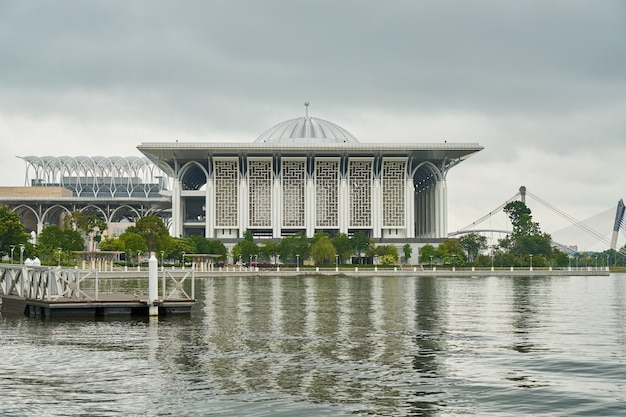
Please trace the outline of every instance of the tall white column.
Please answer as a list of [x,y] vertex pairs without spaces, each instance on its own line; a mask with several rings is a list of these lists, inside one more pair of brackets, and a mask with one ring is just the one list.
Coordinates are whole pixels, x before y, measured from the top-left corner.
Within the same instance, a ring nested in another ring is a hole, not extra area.
[[447,237],[447,185],[445,180],[438,180],[435,185],[435,191],[436,209],[434,213],[436,217],[436,238],[443,238]]
[[405,188],[405,216],[406,238],[415,238],[415,211],[414,186],[413,182],[411,178],[407,178]]
[[447,200],[447,183],[445,179],[441,179],[438,183],[439,192],[441,200],[441,207],[440,214],[441,224],[440,237],[446,238],[448,233],[447,228],[448,230],[448,222],[447,215],[448,211]]
[[213,179],[208,179],[206,184],[205,205],[205,237],[211,239],[215,238],[215,192],[214,183]]
[[273,238],[281,238],[282,218],[282,190],[281,181],[277,179],[273,180],[272,195],[271,205],[272,209],[272,213],[271,214],[272,218]]
[[429,226],[429,236],[434,238],[438,237],[438,228],[437,217],[436,212],[437,214],[437,209],[436,186],[434,185],[429,188],[429,204],[428,208]]
[[316,212],[316,205],[315,184],[314,179],[307,179],[305,185],[305,217],[306,235],[308,238],[312,238],[315,232],[315,226],[316,220],[315,216]]
[[422,194],[417,194],[416,197],[416,213],[417,233],[417,237],[422,237],[423,235],[423,199],[421,195]]
[[182,214],[181,193],[181,184],[179,179],[173,177],[172,182],[172,235],[175,237],[182,237],[183,229],[182,224],[182,220],[183,212]]
[[249,205],[249,194],[247,181],[245,179],[241,179],[239,183],[238,213],[238,217],[239,237],[243,238],[244,233],[247,229],[249,224],[249,211],[248,213]]
[[382,237],[383,219],[382,189],[381,180],[377,178],[373,180],[373,185],[371,193],[371,209],[372,217],[371,221],[372,233],[372,238],[376,239]]
[[350,213],[349,185],[347,179],[340,179],[339,194],[339,229],[340,233],[347,234],[349,225]]

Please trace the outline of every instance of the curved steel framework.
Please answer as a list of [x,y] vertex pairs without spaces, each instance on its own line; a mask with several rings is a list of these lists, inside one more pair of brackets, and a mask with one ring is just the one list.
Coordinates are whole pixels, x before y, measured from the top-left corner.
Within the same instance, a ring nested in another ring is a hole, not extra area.
[[66,188],[72,191],[76,197],[112,198],[131,197],[147,197],[157,194],[164,182],[159,180],[164,176],[161,170],[144,157],[105,157],[99,156],[95,157],[79,156],[75,157],[65,156],[28,156],[20,158],[26,162],[26,172],[25,181],[27,186],[58,186]]
[[[47,224],[61,224],[65,215],[73,211],[77,211],[90,215],[95,215],[109,224],[108,234],[120,234],[126,226],[132,224],[139,218],[152,214],[161,216],[166,223],[170,223],[170,204],[168,198],[160,194],[168,180],[166,175],[146,157],[111,157],[27,156],[22,158],[26,164],[26,175],[25,182],[29,189],[34,191],[0,198],[0,204],[5,204],[13,211],[20,215],[21,220],[28,232],[39,234]],[[60,193],[39,193],[35,191],[38,187],[60,187],[71,191],[71,195]]]

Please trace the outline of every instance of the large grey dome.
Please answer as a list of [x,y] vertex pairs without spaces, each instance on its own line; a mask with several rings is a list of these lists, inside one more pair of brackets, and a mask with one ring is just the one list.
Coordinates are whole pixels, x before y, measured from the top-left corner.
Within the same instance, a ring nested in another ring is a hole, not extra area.
[[343,128],[331,122],[321,119],[308,116],[308,103],[304,103],[307,107],[307,116],[288,120],[272,127],[259,136],[254,143],[282,143],[287,144],[324,143],[360,143],[353,135]]

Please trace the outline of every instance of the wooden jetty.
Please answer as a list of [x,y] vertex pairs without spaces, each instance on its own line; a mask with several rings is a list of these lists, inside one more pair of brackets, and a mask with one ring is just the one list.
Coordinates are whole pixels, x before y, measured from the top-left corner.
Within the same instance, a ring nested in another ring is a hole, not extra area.
[[194,297],[194,275],[192,271],[182,277],[175,277],[163,271],[161,282],[161,294],[152,300],[146,295],[139,295],[104,293],[100,292],[99,272],[94,270],[65,269],[46,267],[18,265],[0,265],[0,283],[1,311],[6,314],[18,314],[32,317],[79,316],[99,317],[124,315],[133,316],[149,316],[151,309],[158,309],[158,315],[189,314],[196,301]]

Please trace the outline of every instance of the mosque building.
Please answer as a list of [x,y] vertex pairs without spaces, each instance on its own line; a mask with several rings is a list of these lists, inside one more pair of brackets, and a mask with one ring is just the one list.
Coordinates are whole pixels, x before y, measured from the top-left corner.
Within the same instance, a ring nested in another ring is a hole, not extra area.
[[305,116],[278,123],[263,133],[253,143],[211,142],[188,143],[178,142],[141,143],[137,148],[169,177],[170,185],[161,193],[171,200],[171,231],[173,236],[182,237],[201,235],[211,239],[240,239],[248,229],[257,238],[280,238],[300,231],[310,238],[318,231],[351,234],[361,231],[378,242],[433,241],[447,237],[447,200],[446,175],[451,168],[483,148],[476,143],[393,143],[386,137],[375,143],[363,143],[340,125],[308,115],[308,103],[305,103]]

